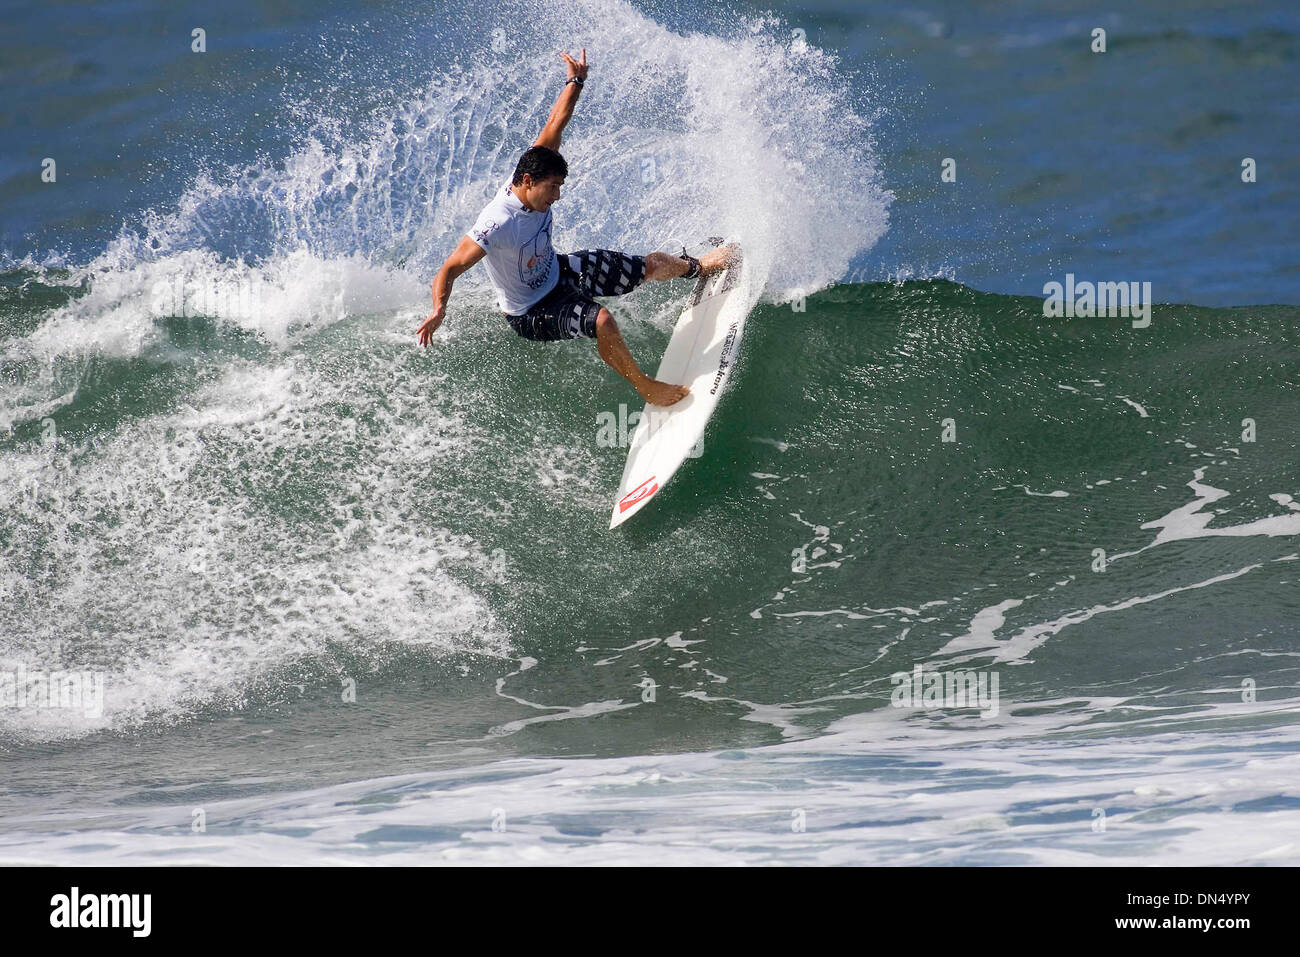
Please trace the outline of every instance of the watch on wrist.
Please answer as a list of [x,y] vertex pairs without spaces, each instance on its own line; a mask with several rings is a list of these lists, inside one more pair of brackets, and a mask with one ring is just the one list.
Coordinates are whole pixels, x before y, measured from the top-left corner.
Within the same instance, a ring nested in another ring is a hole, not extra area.
[[581,89],[584,85],[584,80],[580,78],[576,77],[571,77],[567,79],[565,84],[566,86],[570,83],[576,83]]

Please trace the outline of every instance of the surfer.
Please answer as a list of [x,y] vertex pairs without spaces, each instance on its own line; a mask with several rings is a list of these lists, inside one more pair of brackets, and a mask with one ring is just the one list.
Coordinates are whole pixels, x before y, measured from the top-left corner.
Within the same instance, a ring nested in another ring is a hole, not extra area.
[[568,165],[559,152],[562,131],[569,121],[589,70],[584,47],[579,61],[561,52],[569,75],[538,138],[519,160],[510,183],[501,188],[441,267],[432,284],[434,311],[417,330],[419,344],[426,347],[443,320],[454,280],[484,258],[500,308],[517,334],[539,342],[584,337],[595,338],[599,355],[652,405],[668,406],[688,395],[688,386],[661,382],[644,373],[634,360],[611,314],[592,297],[625,295],[644,282],[713,273],[727,264],[732,247],[723,247],[697,259],[685,254],[679,257],[656,251],[640,256],[604,249],[581,250],[557,256],[551,245],[552,219],[550,207],[559,199]]

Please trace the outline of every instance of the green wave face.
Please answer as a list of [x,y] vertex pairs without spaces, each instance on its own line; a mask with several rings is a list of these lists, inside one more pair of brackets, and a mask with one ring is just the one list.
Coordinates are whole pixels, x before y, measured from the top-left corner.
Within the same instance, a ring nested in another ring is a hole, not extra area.
[[[1044,318],[1042,300],[990,295],[945,281],[833,286],[801,302],[760,305],[751,316],[738,370],[706,437],[704,450],[636,521],[611,534],[605,524],[625,455],[617,434],[640,404],[585,343],[537,344],[519,341],[485,303],[467,308],[437,350],[413,349],[405,313],[355,314],[282,350],[226,322],[194,317],[160,321],[136,354],[40,357],[37,312],[82,293],[10,274],[3,283],[9,437],[3,448],[3,660],[104,669],[111,679],[101,720],[11,721],[8,736],[83,735],[292,700],[360,672],[429,736],[429,697],[464,667],[485,728],[508,723],[515,706],[491,691],[488,677],[514,669],[505,659],[537,659],[503,687],[551,703],[636,702],[651,679],[658,707],[620,713],[616,735],[594,734],[591,722],[554,721],[524,731],[528,749],[635,752],[671,738],[679,748],[770,740],[773,727],[735,720],[752,703],[779,702],[797,712],[800,734],[889,701],[891,675],[963,661],[1004,669],[1002,693],[1019,701],[1118,691],[1129,697],[1235,685],[1243,653],[1282,648],[1294,629],[1286,596],[1296,550],[1296,308],[1155,306],[1146,329],[1123,319]],[[650,358],[663,349],[672,291],[647,289],[619,302],[633,352]],[[1288,679],[1288,666],[1271,664],[1268,681]]]

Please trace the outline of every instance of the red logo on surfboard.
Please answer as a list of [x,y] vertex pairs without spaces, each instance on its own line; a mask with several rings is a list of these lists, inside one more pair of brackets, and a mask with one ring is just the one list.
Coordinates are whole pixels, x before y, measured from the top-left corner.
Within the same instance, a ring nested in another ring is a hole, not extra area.
[[656,492],[659,487],[654,475],[630,492],[619,501],[619,507],[620,513],[627,510]]

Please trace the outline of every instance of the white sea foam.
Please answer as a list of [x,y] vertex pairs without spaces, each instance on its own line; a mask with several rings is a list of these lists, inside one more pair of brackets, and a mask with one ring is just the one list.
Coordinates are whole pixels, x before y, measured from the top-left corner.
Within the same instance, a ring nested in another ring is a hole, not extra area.
[[604,759],[513,759],[476,768],[382,778],[290,794],[205,803],[208,831],[195,835],[176,823],[189,820],[190,805],[103,812],[103,826],[73,830],[50,827],[58,815],[12,819],[0,844],[0,864],[103,864],[735,864],[739,863],[1100,865],[1300,863],[1299,756],[1294,700],[1255,704],[1217,704],[1131,718],[1132,706],[1120,698],[1035,702],[1036,711],[991,720],[917,717],[887,707],[841,720],[823,737],[751,749]]
[[402,519],[414,491],[391,481],[396,462],[419,458],[404,447],[408,434],[423,435],[422,456],[452,454],[457,426],[451,418],[399,426],[349,470],[350,483],[317,488],[331,520],[295,522],[275,517],[264,491],[305,470],[316,477],[328,471],[312,464],[349,440],[349,425],[325,413],[348,387],[309,373],[292,356],[276,367],[236,363],[177,413],[140,420],[92,443],[7,456],[21,478],[0,487],[0,505],[18,539],[13,546],[47,573],[9,562],[0,567],[0,591],[8,597],[0,613],[0,668],[92,667],[106,674],[103,714],[23,709],[0,709],[0,730],[6,737],[57,738],[187,716],[205,705],[238,706],[255,683],[291,665],[329,662],[332,647],[376,652],[384,642],[448,653],[502,654],[509,645],[482,599],[447,570],[454,566],[486,573],[492,561],[473,541],[446,528],[413,526]]

